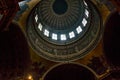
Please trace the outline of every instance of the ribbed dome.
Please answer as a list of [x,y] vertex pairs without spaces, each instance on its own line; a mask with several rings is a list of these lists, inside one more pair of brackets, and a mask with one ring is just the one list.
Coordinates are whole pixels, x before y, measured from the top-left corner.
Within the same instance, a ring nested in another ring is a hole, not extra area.
[[[88,52],[92,50],[95,46],[99,40],[101,36],[102,30],[101,22],[100,17],[96,8],[90,1],[86,2],[83,0],[41,0],[35,7],[30,14],[28,18],[27,28],[27,34],[30,44],[35,51],[41,56],[47,59],[54,61],[64,61],[75,60],[80,58],[87,54],[88,54]],[[62,9],[64,8],[65,10]]]
[[39,18],[44,25],[49,26],[49,29],[54,30],[64,30],[71,29],[72,27],[72,30],[74,26],[74,28],[78,27],[74,25],[78,25],[82,20],[82,18],[84,14],[84,8],[83,1],[81,0],[43,0],[39,3],[41,4],[38,6],[37,14],[38,13],[40,17]]
[[90,23],[90,18],[91,18],[90,14],[90,10],[88,8],[87,4],[81,0],[42,0],[37,6],[35,12],[35,20],[37,23],[36,27],[35,27],[41,37],[51,43],[53,43],[59,45],[63,45],[68,44],[77,40],[81,38],[85,33],[89,27]]

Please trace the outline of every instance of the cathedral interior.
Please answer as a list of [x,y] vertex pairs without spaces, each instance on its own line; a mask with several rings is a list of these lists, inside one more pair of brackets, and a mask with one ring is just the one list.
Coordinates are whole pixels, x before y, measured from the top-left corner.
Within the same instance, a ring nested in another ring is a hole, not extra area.
[[120,46],[119,48],[120,42],[120,0],[0,0],[0,80],[120,80]]

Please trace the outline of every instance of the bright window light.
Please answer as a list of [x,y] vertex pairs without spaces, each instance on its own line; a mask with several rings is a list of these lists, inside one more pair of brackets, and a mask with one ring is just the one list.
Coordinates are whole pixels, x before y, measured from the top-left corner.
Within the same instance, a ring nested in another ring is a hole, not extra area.
[[66,40],[66,35],[65,34],[61,34],[61,37],[60,35],[61,40]]
[[77,33],[80,34],[78,33],[82,32],[82,30],[81,26],[78,26],[76,29]]
[[38,15],[36,15],[35,17],[36,23],[38,20]]
[[53,33],[52,35],[52,39],[55,40],[57,40],[57,34]]
[[20,5],[18,6],[24,6],[25,5],[27,1],[21,1],[17,3]]
[[45,36],[49,37],[49,31],[45,29],[44,34]]
[[87,22],[88,21],[84,18],[83,17],[82,23],[84,27],[86,26]]
[[85,9],[85,13],[87,17],[89,17],[89,13],[88,10]]
[[42,31],[42,27],[43,27],[41,23],[39,23],[38,26],[39,30]]
[[71,38],[75,37],[75,33],[73,31],[69,33],[69,37]]
[[88,6],[86,2],[84,0],[84,4],[87,6]]

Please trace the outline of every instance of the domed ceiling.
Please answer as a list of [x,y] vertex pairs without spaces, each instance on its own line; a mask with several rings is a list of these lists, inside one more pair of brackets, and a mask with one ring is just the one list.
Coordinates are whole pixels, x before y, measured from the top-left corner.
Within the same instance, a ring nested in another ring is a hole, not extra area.
[[67,61],[76,60],[84,56],[90,52],[95,46],[99,40],[101,36],[102,28],[100,17],[96,8],[91,2],[82,0],[41,0],[33,9],[30,14],[28,18],[27,26],[26,30],[27,32],[28,40],[31,46],[36,52],[39,55],[49,60],[56,61]]
[[91,70],[87,67],[79,64],[73,63],[69,63],[65,64],[62,64],[56,65],[49,69],[49,71],[47,71],[43,78],[43,80],[82,80],[80,79],[85,80],[96,80],[96,76],[92,70]]

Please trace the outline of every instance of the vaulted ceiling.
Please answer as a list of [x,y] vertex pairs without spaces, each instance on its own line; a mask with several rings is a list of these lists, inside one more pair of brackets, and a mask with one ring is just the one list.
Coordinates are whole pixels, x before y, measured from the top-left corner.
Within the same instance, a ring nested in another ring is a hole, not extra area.
[[[120,40],[119,36],[120,32],[120,27],[119,29],[120,23],[120,4],[119,0],[113,1],[115,0],[91,0],[91,1],[94,5],[93,7],[97,8],[100,15],[100,20],[101,18],[102,23],[101,27],[99,27],[98,23],[99,21],[95,14],[91,12],[93,11],[88,9],[89,12],[90,10],[90,15],[89,16],[91,19],[90,24],[88,18],[88,23],[90,26],[85,32],[89,31],[94,30],[94,32],[101,30],[97,28],[101,28],[105,31],[100,33],[102,36],[92,33],[92,38],[87,36],[86,37],[86,38],[82,40],[83,37],[84,38],[83,34],[79,39],[77,37],[76,39],[77,34],[79,36],[77,32],[77,26],[75,29],[61,26],[62,25],[67,25],[67,23],[63,24],[60,25],[62,29],[68,29],[68,43],[67,45],[63,43],[57,44],[60,42],[62,42],[61,38],[57,37],[58,38],[52,38],[52,33],[58,32],[54,30],[60,28],[59,26],[57,27],[52,28],[51,37],[48,37],[40,32],[40,28],[37,24],[35,20],[36,14],[40,12],[37,7],[38,6],[39,6],[40,1],[38,0],[8,0],[10,1],[4,0],[0,0],[0,54],[0,79],[3,80],[21,80],[19,79],[28,80],[40,80],[38,79],[45,80],[43,79],[48,80],[48,78],[46,77],[51,77],[55,74],[52,73],[53,70],[56,74],[56,68],[65,69],[66,73],[70,72],[69,71],[66,65],[71,65],[72,65],[76,70],[75,65],[79,65],[81,68],[81,70],[87,70],[91,72],[97,79],[109,80],[116,79],[114,80],[119,80],[120,68],[119,50]],[[90,45],[88,42],[81,52],[81,46],[83,47],[85,43],[83,42],[87,41],[91,41],[90,42],[94,41],[94,36],[98,36],[101,38],[96,38],[95,42],[91,43]],[[45,20],[47,23],[47,21],[51,23],[50,25],[52,25],[52,21],[50,20],[49,19],[54,19],[49,16],[50,15],[50,14],[45,13],[50,17],[46,17],[49,18]],[[88,55],[84,56],[78,56],[72,57],[73,52],[74,54],[78,53],[80,55],[84,53]],[[58,53],[64,53],[61,55],[66,55],[66,53],[70,54],[70,56],[65,57],[57,56]],[[72,35],[75,34],[75,38],[74,37],[70,38],[72,36],[70,35],[69,34],[69,30],[73,30]],[[32,31],[27,32],[29,26],[32,26],[30,25],[35,25],[35,27],[29,28]],[[59,19],[64,23],[66,21],[64,17],[63,19],[58,18]],[[57,19],[57,18],[53,18],[55,19],[53,23],[54,25],[58,25],[60,24],[55,24],[54,23]],[[63,33],[56,33],[57,35],[61,35]],[[90,5],[88,0],[85,1]],[[51,57],[46,59],[46,53],[48,58],[50,56]],[[53,75],[51,76],[50,76],[44,77],[47,75]],[[49,74],[49,71],[51,71],[52,74]],[[43,28],[48,29],[47,27],[46,26]],[[35,36],[39,37],[41,37],[37,39]],[[70,18],[68,22],[71,20],[71,15]],[[57,39],[58,41],[53,40],[53,39]],[[21,1],[25,1],[22,4]],[[93,9],[90,6],[88,8]],[[40,16],[44,18],[44,15]],[[70,66],[69,69],[73,68]],[[86,33],[89,35],[91,33]],[[57,52],[57,49],[61,49],[59,50]],[[54,52],[54,57],[52,57]],[[62,77],[66,77],[64,76],[62,74]],[[58,74],[58,76],[61,76],[61,75]],[[44,5],[42,6],[46,6],[48,5]],[[42,23],[44,26],[44,22]],[[95,24],[94,26],[91,24]],[[35,29],[39,29],[39,31],[37,30]],[[57,71],[61,72],[59,70],[59,69]],[[58,0],[59,3],[60,0]],[[81,39],[81,41],[78,40]],[[35,46],[38,45],[40,46]],[[78,47],[75,46],[77,45]],[[56,60],[55,62],[53,61]],[[69,63],[71,64],[66,64]]]

